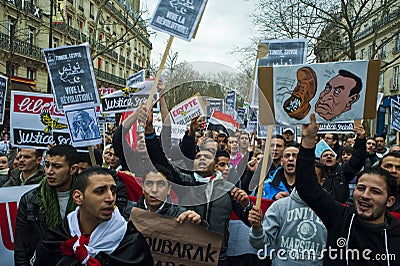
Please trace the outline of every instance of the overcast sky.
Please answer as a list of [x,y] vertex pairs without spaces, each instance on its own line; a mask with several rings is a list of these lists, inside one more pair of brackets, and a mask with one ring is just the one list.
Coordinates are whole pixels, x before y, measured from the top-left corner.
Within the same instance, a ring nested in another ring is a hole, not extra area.
[[[254,4],[256,0],[211,0],[206,4],[204,15],[200,23],[199,29],[195,38],[190,43],[178,38],[174,38],[171,48],[171,50],[179,53],[178,62],[189,61],[211,61],[225,64],[232,67],[236,67],[239,65],[238,60],[241,56],[228,54],[236,47],[243,47],[251,43],[250,38],[255,35],[254,27],[251,23],[250,15],[254,8]],[[165,50],[169,35],[162,32],[156,32],[156,34],[152,34],[150,40],[153,44],[152,57],[153,61],[160,62],[161,57]],[[141,0],[142,10],[149,10],[151,17],[159,0]],[[148,30],[155,32],[151,28]]]

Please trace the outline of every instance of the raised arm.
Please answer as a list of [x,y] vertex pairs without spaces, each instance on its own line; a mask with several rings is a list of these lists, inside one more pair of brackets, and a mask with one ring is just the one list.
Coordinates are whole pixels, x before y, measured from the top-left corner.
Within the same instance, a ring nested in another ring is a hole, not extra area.
[[341,204],[337,202],[319,185],[315,171],[314,165],[315,151],[315,137],[318,131],[318,126],[316,123],[315,115],[311,113],[310,120],[310,124],[303,125],[302,130],[302,140],[296,166],[296,188],[300,197],[308,204],[324,223],[328,230],[335,219],[335,217],[341,216],[341,214],[345,208]]

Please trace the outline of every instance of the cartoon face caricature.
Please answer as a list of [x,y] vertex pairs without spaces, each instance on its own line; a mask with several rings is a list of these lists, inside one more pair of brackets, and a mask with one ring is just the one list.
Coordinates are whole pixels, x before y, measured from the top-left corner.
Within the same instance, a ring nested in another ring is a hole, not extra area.
[[95,138],[99,138],[100,134],[97,124],[96,124],[94,119],[90,116],[88,112],[81,110],[74,114],[73,119],[73,134],[76,138],[78,135],[84,140]]
[[340,70],[338,75],[334,77],[327,82],[324,90],[320,93],[319,98],[315,106],[315,110],[317,114],[326,120],[331,120],[343,113],[347,111],[351,110],[351,105],[356,102],[359,98],[359,93],[362,87],[362,82],[360,78],[352,73],[348,71],[344,70]]

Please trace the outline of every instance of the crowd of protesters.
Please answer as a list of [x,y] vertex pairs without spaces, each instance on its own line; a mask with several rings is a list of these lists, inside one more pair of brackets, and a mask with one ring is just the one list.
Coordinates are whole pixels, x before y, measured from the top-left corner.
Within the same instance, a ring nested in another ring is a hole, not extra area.
[[[131,209],[135,207],[176,218],[178,222],[191,222],[223,235],[218,265],[330,265],[358,265],[368,260],[345,257],[332,258],[324,251],[329,247],[348,252],[350,248],[370,249],[373,255],[386,254],[385,264],[395,265],[396,261],[388,255],[399,254],[399,223],[390,213],[400,212],[399,186],[400,182],[400,149],[398,145],[387,147],[384,135],[368,136],[361,125],[354,126],[354,134],[344,136],[341,140],[338,134],[331,133],[319,135],[313,114],[309,125],[303,125],[301,141],[296,135],[295,128],[286,128],[271,138],[268,156],[271,162],[264,180],[262,198],[273,202],[265,213],[251,202],[248,196],[257,196],[265,142],[242,129],[231,131],[221,127],[205,128],[205,121],[198,116],[193,118],[178,146],[170,139],[171,128],[166,111],[165,101],[160,98],[161,112],[165,122],[160,136],[156,135],[151,115],[143,104],[117,128],[106,146],[94,149],[95,166],[87,153],[83,153],[68,145],[51,146],[46,151],[30,148],[14,149],[7,154],[0,154],[0,186],[5,187],[39,184],[39,186],[25,193],[20,200],[16,223],[14,259],[16,265],[46,265],[84,263],[97,263],[111,265],[153,265],[153,260],[145,240],[129,220]],[[142,124],[142,131],[138,132],[134,149],[127,142],[126,133],[138,119]],[[315,146],[321,138],[329,146],[317,159],[314,152]],[[100,237],[103,233],[111,236],[107,243]],[[341,246],[335,241],[344,237],[345,245]],[[282,257],[275,250],[284,250],[287,254]],[[294,256],[287,255],[294,250],[298,253]],[[304,255],[305,250],[313,254]]]

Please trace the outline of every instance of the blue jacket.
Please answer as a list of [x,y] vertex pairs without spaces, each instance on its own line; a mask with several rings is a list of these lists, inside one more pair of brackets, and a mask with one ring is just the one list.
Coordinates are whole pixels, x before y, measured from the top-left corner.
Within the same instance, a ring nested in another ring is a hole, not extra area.
[[282,192],[286,192],[290,193],[286,188],[282,181],[284,177],[283,166],[279,166],[275,171],[269,172],[268,176],[264,182],[264,187],[263,191],[262,198],[273,200],[273,198],[277,193]]

